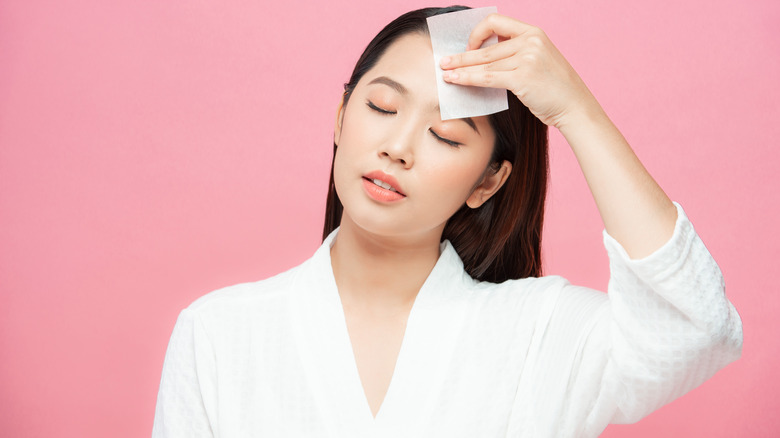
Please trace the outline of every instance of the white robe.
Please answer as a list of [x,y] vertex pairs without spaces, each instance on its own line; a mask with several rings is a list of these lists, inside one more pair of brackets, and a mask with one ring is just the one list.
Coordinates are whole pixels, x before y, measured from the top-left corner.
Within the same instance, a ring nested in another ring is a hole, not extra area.
[[611,422],[633,422],[697,386],[740,355],[742,339],[741,319],[725,296],[721,272],[679,206],[673,238],[645,260],[630,260],[623,248],[604,231],[611,272],[608,294],[572,285],[559,276],[530,278],[495,284],[471,280],[449,241],[441,244],[441,256],[414,301],[390,386],[377,417],[373,417],[363,391],[331,267],[329,251],[336,232],[329,236],[312,258],[296,268],[266,280],[228,287],[203,296],[181,312],[173,332],[164,363],[152,436],[158,437],[595,437]]

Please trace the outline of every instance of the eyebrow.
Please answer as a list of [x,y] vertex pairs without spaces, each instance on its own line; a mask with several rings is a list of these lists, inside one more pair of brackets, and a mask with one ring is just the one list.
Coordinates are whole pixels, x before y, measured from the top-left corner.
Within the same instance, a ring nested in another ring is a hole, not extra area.
[[[402,95],[409,95],[408,89],[398,82],[392,79],[385,76],[380,76],[370,81],[368,85],[377,84],[382,84],[386,85],[390,87]],[[464,118],[458,118],[468,124],[474,131],[481,135],[475,123],[472,118],[468,117]],[[436,112],[440,111],[440,106],[437,104],[434,109]]]
[[[466,117],[464,118],[459,118],[457,119],[463,121],[466,123],[476,132],[481,135],[475,123],[471,117]],[[440,111],[440,106],[436,104],[435,111]]]
[[400,94],[407,95],[408,91],[406,87],[396,81],[385,76],[381,76],[372,80],[368,85],[375,84],[383,84],[388,86],[392,88]]

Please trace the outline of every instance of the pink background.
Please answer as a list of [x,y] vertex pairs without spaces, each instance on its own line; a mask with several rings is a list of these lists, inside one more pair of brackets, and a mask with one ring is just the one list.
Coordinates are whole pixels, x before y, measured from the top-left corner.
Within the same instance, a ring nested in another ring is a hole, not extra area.
[[[75,0],[67,2],[17,1],[0,3],[0,382],[0,427],[4,436],[49,437],[136,437],[150,434],[163,357],[177,313],[200,295],[225,285],[264,278],[304,261],[319,246],[335,110],[344,83],[363,47],[382,26],[401,13],[428,4],[415,1],[378,2],[369,5],[350,2],[180,2]],[[633,426],[610,426],[605,436],[768,437],[780,434],[778,361],[779,305],[775,274],[778,262],[778,176],[780,121],[780,3],[776,1],[507,1],[486,2],[474,6],[498,5],[499,11],[542,27],[569,58],[669,195],[681,202],[725,273],[729,295],[745,320],[744,356],[703,386]],[[608,277],[600,221],[577,165],[558,133],[552,133],[552,189],[545,243],[547,272],[564,275],[576,283],[603,289]]]

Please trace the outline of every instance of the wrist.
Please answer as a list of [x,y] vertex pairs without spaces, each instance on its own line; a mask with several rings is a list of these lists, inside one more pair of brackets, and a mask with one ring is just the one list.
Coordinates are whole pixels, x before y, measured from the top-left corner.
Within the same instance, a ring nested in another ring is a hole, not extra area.
[[614,128],[614,126],[604,110],[596,100],[591,97],[591,99],[584,99],[580,102],[575,103],[565,115],[563,115],[555,126],[565,138],[576,137],[581,134],[597,130]]

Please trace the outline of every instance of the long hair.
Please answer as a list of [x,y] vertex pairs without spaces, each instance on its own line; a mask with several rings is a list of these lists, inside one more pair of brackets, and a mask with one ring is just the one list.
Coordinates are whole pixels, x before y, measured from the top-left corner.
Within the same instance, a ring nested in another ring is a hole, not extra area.
[[[505,159],[512,164],[512,170],[504,186],[479,208],[473,209],[464,204],[446,223],[441,239],[448,239],[462,260],[466,271],[477,280],[495,282],[542,275],[541,242],[548,173],[549,172],[547,126],[538,120],[512,93],[508,93],[509,109],[489,116],[489,122],[496,135],[491,164],[496,170]],[[363,75],[375,65],[389,46],[402,36],[411,33],[428,34],[427,17],[467,9],[464,5],[443,8],[426,8],[409,12],[397,18],[380,31],[368,45],[359,59],[345,88],[343,105],[346,106],[353,90]],[[344,208],[336,193],[332,161],[323,234],[323,239],[339,226]],[[336,147],[334,142],[333,159],[335,161]]]

